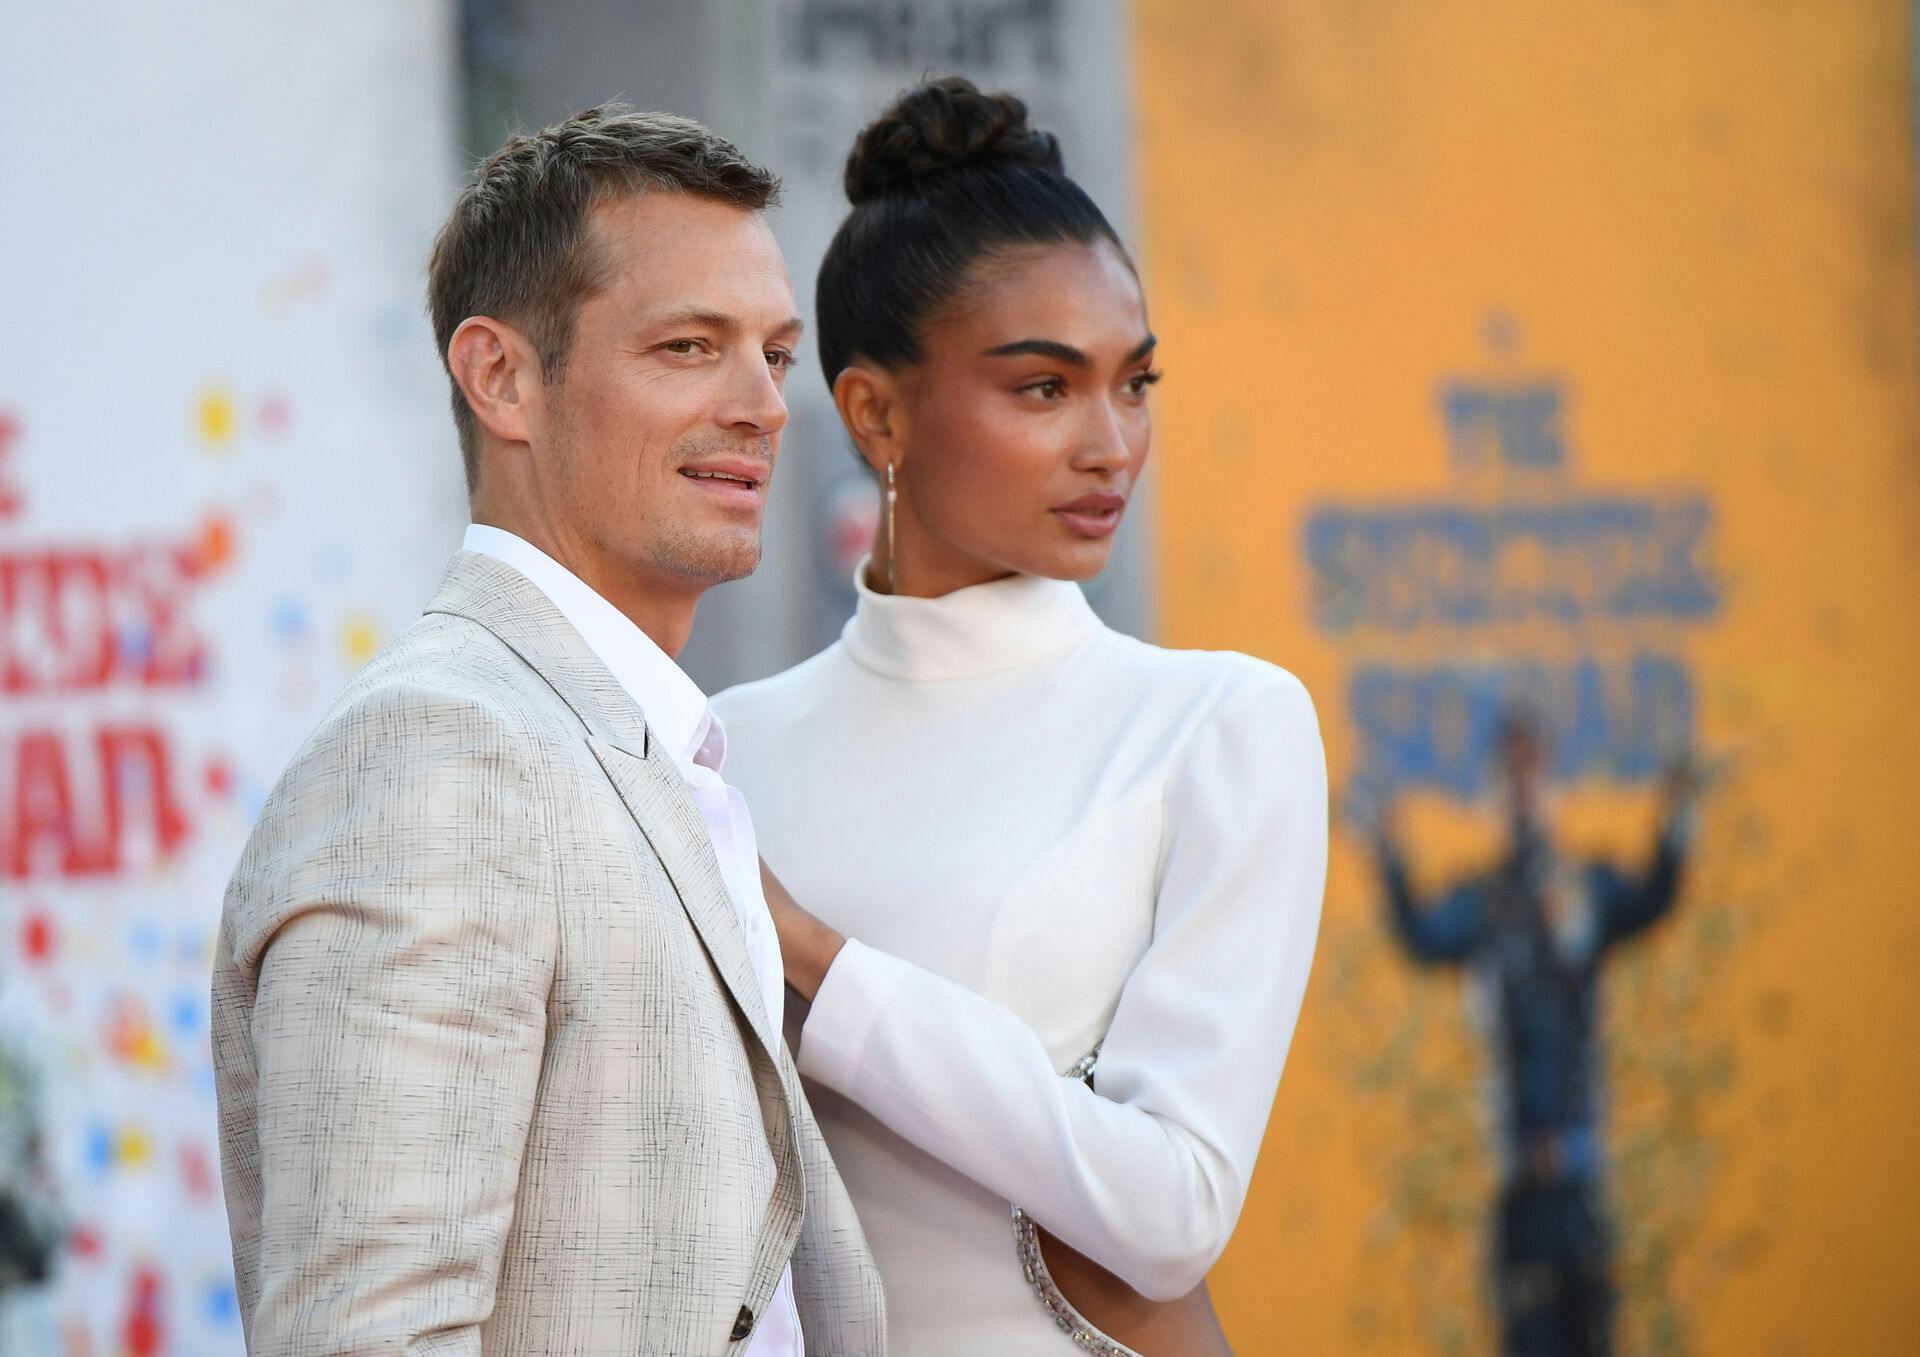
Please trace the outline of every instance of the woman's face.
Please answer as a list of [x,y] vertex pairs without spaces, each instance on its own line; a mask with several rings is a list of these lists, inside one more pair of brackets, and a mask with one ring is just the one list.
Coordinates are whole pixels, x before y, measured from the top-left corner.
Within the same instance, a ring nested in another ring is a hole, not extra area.
[[1138,278],[1116,248],[1102,242],[1025,248],[978,264],[956,297],[924,328],[921,363],[893,375],[886,447],[866,449],[881,471],[888,459],[896,463],[894,591],[931,596],[1017,572],[1071,580],[1091,579],[1106,566],[1121,519],[1149,453],[1153,342]]

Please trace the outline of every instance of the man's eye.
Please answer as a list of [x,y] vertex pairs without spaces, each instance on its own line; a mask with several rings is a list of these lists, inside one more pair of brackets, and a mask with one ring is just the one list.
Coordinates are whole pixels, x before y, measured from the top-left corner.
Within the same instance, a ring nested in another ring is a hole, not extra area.
[[785,350],[771,349],[766,351],[766,358],[769,365],[777,371],[783,371],[790,370],[796,363],[795,355]]
[[668,341],[662,348],[677,354],[689,354],[695,352],[698,347],[698,341],[687,339]]

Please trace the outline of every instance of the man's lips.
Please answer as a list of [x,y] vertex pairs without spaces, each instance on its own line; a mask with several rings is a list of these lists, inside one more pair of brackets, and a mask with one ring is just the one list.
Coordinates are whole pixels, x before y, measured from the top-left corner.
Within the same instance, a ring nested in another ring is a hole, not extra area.
[[704,492],[741,505],[758,505],[771,471],[771,463],[758,459],[732,457],[706,460],[680,468],[680,474],[690,480]]
[[1126,506],[1126,496],[1110,492],[1094,492],[1055,507],[1050,511],[1077,534],[1090,539],[1104,538],[1117,528]]
[[769,479],[771,467],[767,461],[758,459],[731,457],[705,460],[679,469],[682,475],[697,479],[714,479],[744,483],[759,489]]

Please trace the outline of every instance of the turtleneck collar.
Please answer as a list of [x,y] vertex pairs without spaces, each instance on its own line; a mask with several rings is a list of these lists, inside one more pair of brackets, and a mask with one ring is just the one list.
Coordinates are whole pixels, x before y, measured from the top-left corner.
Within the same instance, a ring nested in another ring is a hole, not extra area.
[[977,677],[1013,668],[1069,650],[1103,626],[1074,582],[1018,574],[930,598],[878,594],[866,585],[867,560],[863,558],[854,572],[858,607],[841,634],[847,651],[860,665],[884,676],[913,682]]

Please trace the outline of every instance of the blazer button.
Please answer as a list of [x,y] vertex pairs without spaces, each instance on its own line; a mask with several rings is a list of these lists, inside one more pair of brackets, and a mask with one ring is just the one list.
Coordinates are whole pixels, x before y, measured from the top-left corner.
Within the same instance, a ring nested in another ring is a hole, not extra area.
[[749,1306],[743,1305],[740,1309],[729,1336],[729,1341],[737,1342],[748,1337],[752,1330],[754,1323],[754,1316]]

